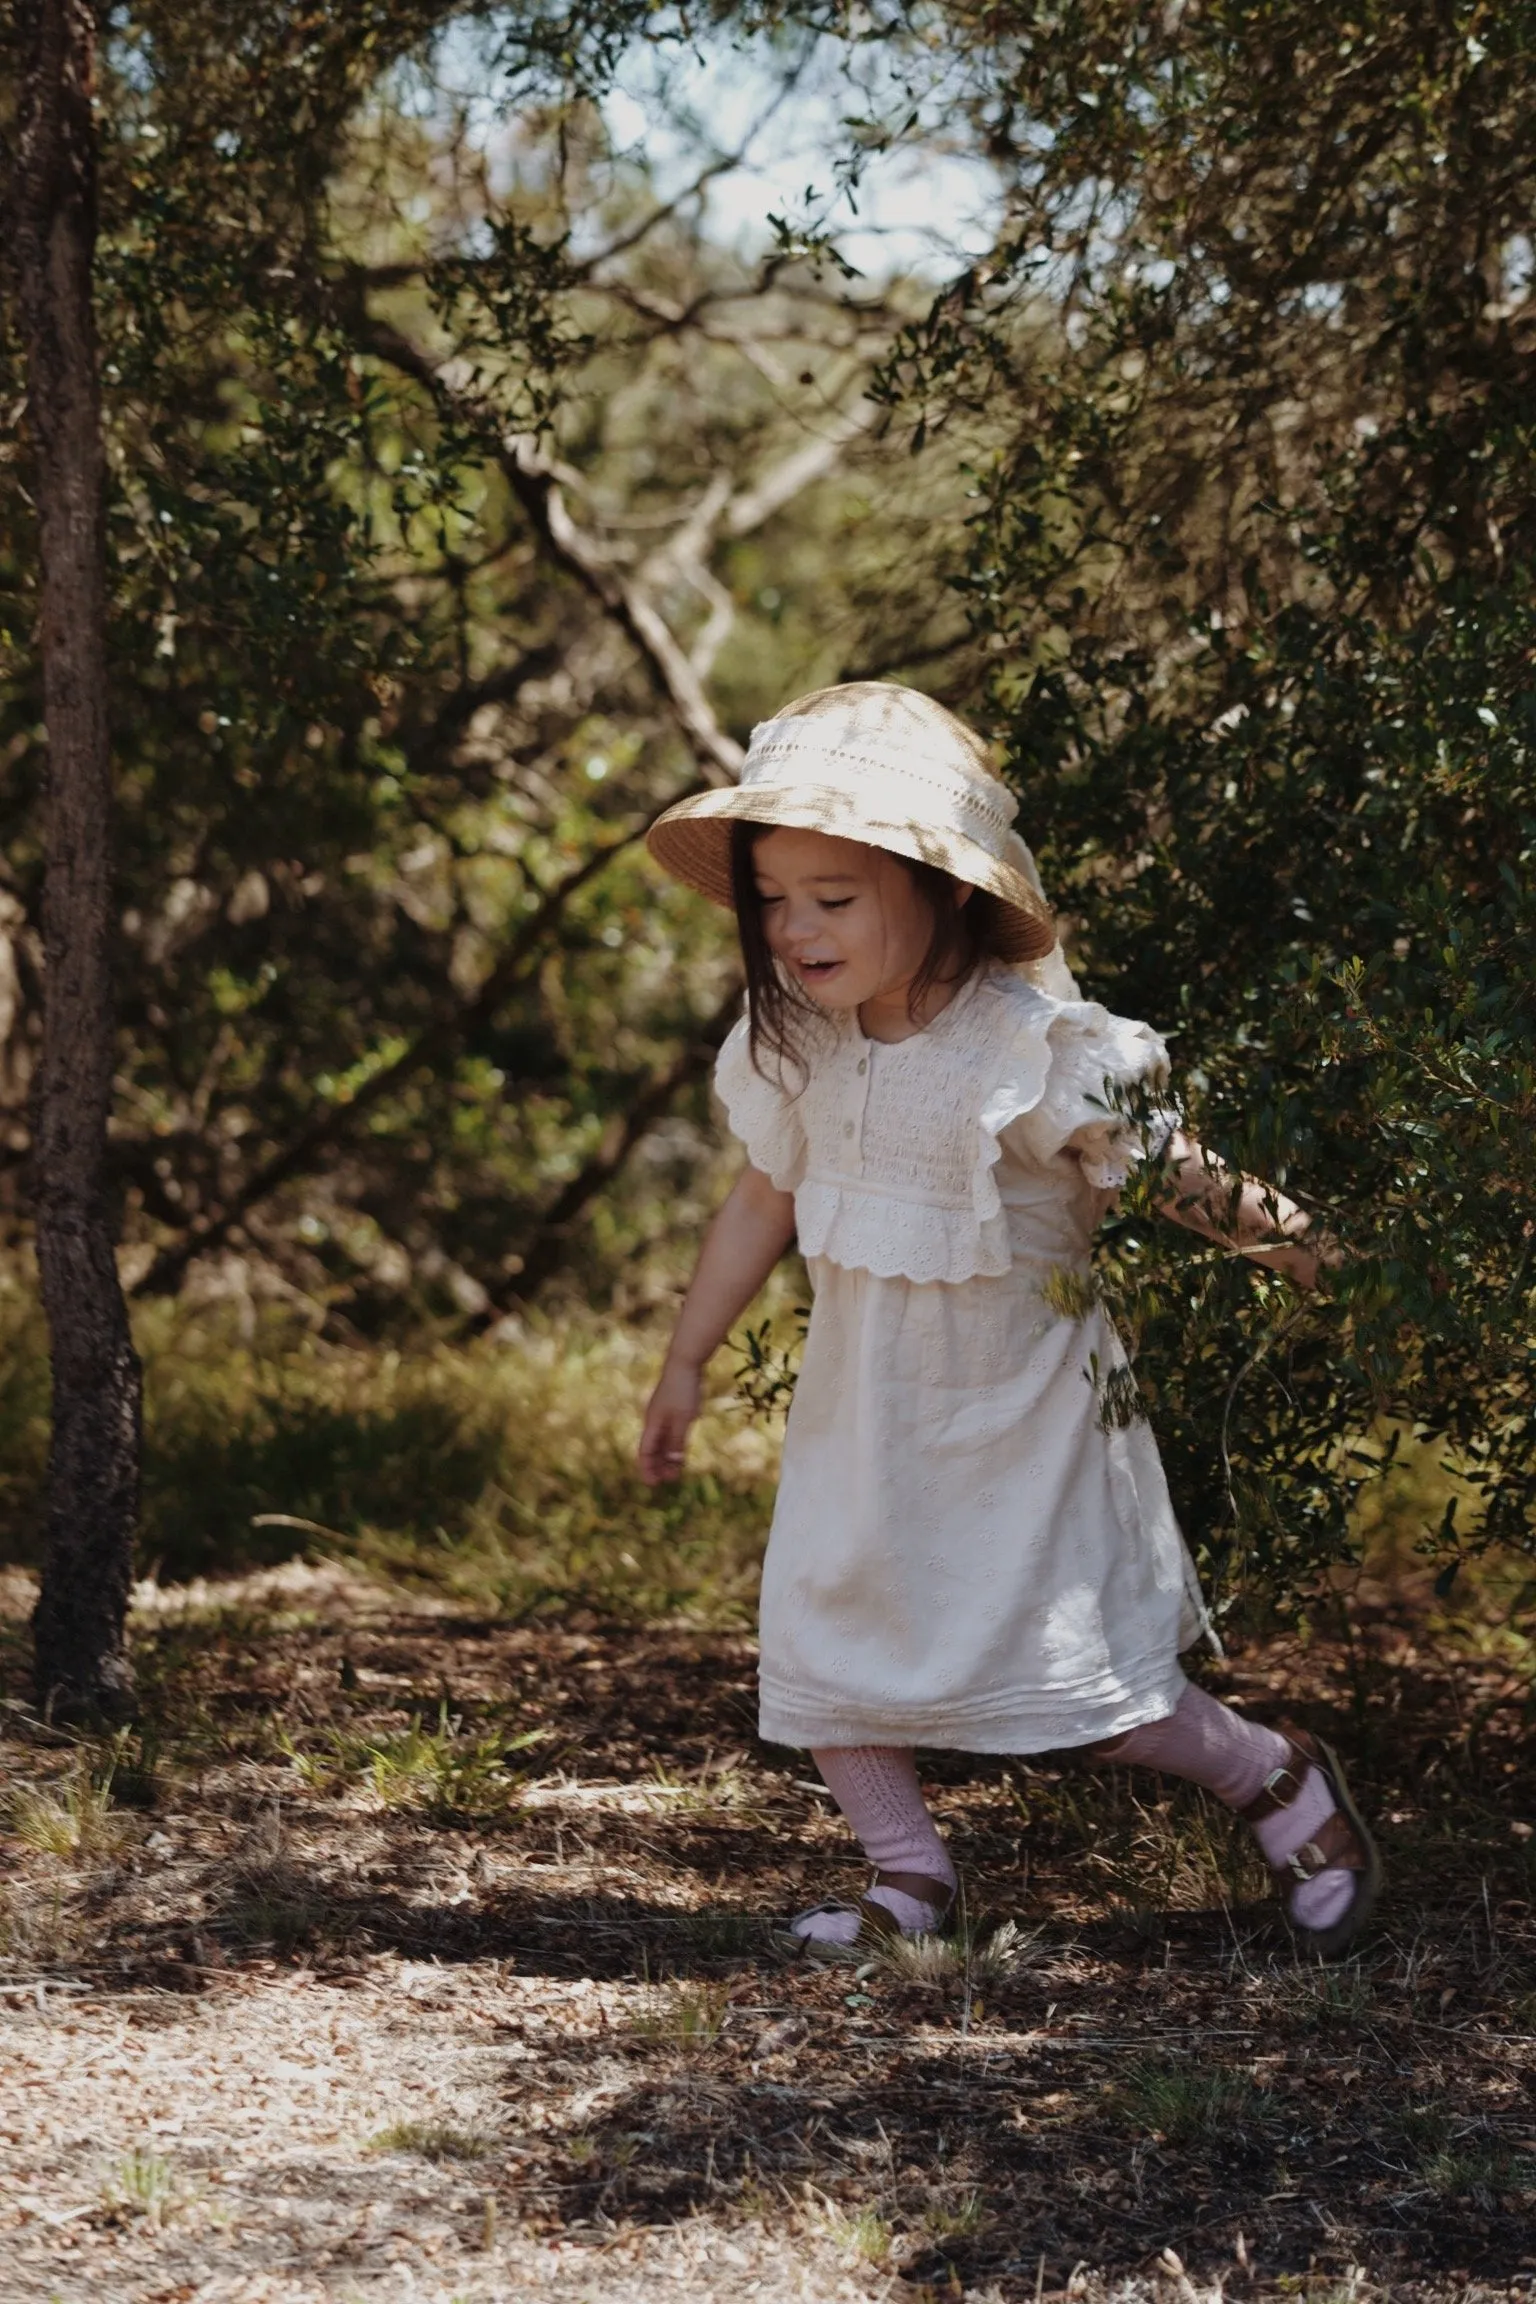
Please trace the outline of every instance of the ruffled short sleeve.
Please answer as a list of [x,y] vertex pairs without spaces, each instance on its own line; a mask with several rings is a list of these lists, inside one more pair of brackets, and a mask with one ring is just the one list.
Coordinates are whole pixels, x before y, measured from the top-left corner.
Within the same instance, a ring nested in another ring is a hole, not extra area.
[[1101,1191],[1120,1191],[1138,1164],[1162,1151],[1181,1114],[1167,1091],[1168,1059],[1164,1043],[1147,1024],[1114,1015],[1095,1002],[1062,1003],[1048,1027],[1051,1063],[1040,1099],[1011,1123],[1007,1140],[1027,1156],[1043,1163],[1066,1151],[1077,1156],[1088,1184]]
[[794,1192],[804,1179],[807,1162],[806,1134],[795,1093],[772,1076],[765,1077],[752,1062],[748,1019],[744,1016],[732,1029],[717,1057],[714,1075],[715,1090],[725,1108],[730,1130],[744,1146],[751,1164],[766,1174],[779,1191]]

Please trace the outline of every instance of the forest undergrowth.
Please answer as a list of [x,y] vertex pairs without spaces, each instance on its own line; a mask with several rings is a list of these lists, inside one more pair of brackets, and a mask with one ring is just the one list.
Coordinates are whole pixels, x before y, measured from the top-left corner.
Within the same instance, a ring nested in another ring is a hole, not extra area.
[[[718,1359],[685,1484],[648,1496],[633,1476],[634,1445],[662,1349],[655,1329],[572,1313],[506,1322],[496,1335],[466,1344],[448,1326],[399,1346],[333,1332],[319,1304],[261,1303],[228,1294],[139,1308],[134,1332],[145,1367],[144,1497],[138,1558],[149,1581],[179,1584],[277,1564],[292,1557],[330,1555],[407,1586],[513,1619],[552,1613],[579,1602],[625,1617],[653,1619],[683,1611],[694,1622],[741,1627],[752,1621],[757,1567],[777,1463],[778,1431],[736,1393],[730,1354]],[[0,1559],[32,1567],[47,1446],[47,1366],[41,1317],[0,1274]]]
[[[1199,1795],[1060,1757],[925,1762],[967,1886],[959,1941],[832,1971],[786,1957],[774,1921],[858,1877],[804,1758],[757,1742],[749,1601],[772,1469],[770,1438],[730,1407],[728,1371],[692,1484],[672,1502],[645,1502],[625,1471],[645,1343],[550,1330],[518,1349],[372,1363],[316,1346],[302,1385],[285,1354],[189,1353],[183,1324],[175,1368],[151,1366],[151,1520],[181,1571],[140,1585],[133,1620],[143,1719],[115,1740],[82,1743],[43,1727],[28,1708],[25,1568],[0,1578],[0,2254],[6,2303],[265,2304],[387,2299],[712,2297],[978,2299],[1456,2299],[1525,2295],[1536,2276],[1536,2018],[1530,1910],[1536,1657],[1494,1572],[1437,1604],[1425,1576],[1375,1577],[1312,1628],[1235,1638],[1210,1683],[1257,1712],[1329,1727],[1381,1826],[1391,1881],[1378,1925],[1356,1959],[1326,1971],[1297,1958],[1240,1831]],[[201,1549],[170,1550],[176,1468],[209,1513]],[[288,1525],[240,1529],[275,1504],[284,1477]],[[356,1488],[335,1482],[343,1432]]]

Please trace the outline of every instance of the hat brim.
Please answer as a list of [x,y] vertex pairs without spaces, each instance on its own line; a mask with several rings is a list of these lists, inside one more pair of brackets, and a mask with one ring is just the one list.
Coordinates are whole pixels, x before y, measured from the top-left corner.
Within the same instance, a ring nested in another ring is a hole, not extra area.
[[1023,871],[958,833],[925,826],[906,818],[886,821],[847,791],[798,783],[785,789],[762,784],[713,790],[674,804],[655,821],[646,835],[648,849],[663,869],[721,907],[734,908],[730,828],[737,820],[814,831],[875,846],[913,861],[933,865],[960,881],[987,891],[999,905],[995,944],[999,957],[1020,962],[1043,958],[1058,941],[1054,917]]

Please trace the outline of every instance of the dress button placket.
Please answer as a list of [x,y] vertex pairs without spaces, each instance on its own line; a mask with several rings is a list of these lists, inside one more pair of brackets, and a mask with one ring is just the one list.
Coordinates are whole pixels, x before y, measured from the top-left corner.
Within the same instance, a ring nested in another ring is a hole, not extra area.
[[845,1118],[843,1125],[843,1138],[853,1146],[852,1159],[854,1172],[862,1174],[862,1125],[868,1097],[869,1079],[869,1058],[867,1053],[860,1056],[855,1067],[855,1083],[853,1093],[854,1117]]

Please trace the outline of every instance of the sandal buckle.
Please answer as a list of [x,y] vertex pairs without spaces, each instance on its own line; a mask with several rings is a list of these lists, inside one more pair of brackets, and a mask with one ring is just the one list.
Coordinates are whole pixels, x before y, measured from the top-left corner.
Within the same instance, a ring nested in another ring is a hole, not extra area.
[[[1264,1780],[1262,1795],[1272,1800],[1277,1807],[1290,1807],[1299,1796],[1304,1782],[1305,1769],[1299,1773],[1289,1761],[1274,1769]],[[1281,1790],[1282,1785],[1289,1785],[1289,1790]]]

